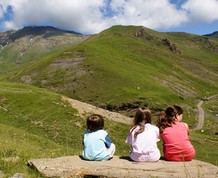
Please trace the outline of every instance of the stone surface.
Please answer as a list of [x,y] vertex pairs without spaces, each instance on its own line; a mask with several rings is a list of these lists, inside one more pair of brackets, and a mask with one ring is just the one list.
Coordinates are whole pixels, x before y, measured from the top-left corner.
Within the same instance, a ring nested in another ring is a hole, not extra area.
[[15,174],[10,178],[24,178],[24,174],[20,173],[17,173]]
[[0,178],[3,178],[4,176],[4,172],[0,170]]
[[184,178],[182,177],[191,178],[218,178],[218,167],[214,165],[200,161],[194,160],[187,162],[171,162],[163,160],[153,163],[144,162],[142,163],[138,163],[130,161],[128,157],[122,157],[114,156],[114,158],[108,161],[88,161],[84,160],[79,156],[69,156],[65,157],[36,159],[28,161],[28,167],[37,169],[40,173],[46,177],[60,177],[64,178],[75,177],[87,177],[91,176],[102,177],[117,177],[122,178],[126,177],[130,178],[134,178],[141,177],[139,178],[147,177],[170,178],[170,177],[177,178]]

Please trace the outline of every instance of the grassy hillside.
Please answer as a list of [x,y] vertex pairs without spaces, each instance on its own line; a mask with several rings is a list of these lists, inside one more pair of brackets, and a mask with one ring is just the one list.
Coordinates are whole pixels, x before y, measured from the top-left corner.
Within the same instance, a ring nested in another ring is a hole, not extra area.
[[[82,146],[81,142],[83,133],[85,129],[85,119],[78,116],[77,111],[70,106],[69,103],[62,101],[60,95],[44,89],[40,89],[33,86],[0,82],[0,138],[1,142],[0,149],[0,170],[4,172],[7,178],[18,172],[23,172],[26,176],[24,177],[37,177],[37,173],[26,166],[27,160],[38,158],[46,158],[70,155],[81,155]],[[205,128],[205,132],[197,131],[191,131],[190,135],[191,140],[195,147],[197,152],[195,159],[202,160],[213,164],[218,165],[218,153],[213,149],[218,147],[218,139],[211,130]],[[129,146],[124,143],[125,139],[128,134],[129,125],[121,124],[106,120],[105,124],[105,128],[109,133],[113,142],[116,144],[116,155],[125,156],[129,155]],[[159,143],[160,150],[162,150],[162,143]],[[211,124],[208,128],[217,127]],[[210,114],[210,121],[212,119]]]
[[65,51],[60,54],[48,56],[43,58],[23,69],[16,75],[10,78],[11,81],[30,83],[42,87],[48,88],[56,92],[63,93],[68,96],[100,106],[119,106],[125,103],[138,101],[144,105],[157,108],[164,107],[170,103],[186,104],[194,108],[199,99],[217,94],[218,76],[218,41],[214,39],[183,33],[159,33],[142,27],[128,26],[130,27],[116,26],[91,37],[84,42]]
[[[85,119],[78,116],[77,111],[70,106],[69,103],[63,102],[60,95],[51,92],[44,89],[40,89],[35,87],[1,82],[0,87],[0,138],[1,142],[0,149],[0,170],[9,175],[15,174],[17,172],[22,172],[31,176],[34,172],[30,172],[26,164],[28,160],[36,158],[49,157],[55,157],[67,155],[81,155],[82,149],[82,137],[86,127]],[[113,140],[118,146],[117,155],[128,154],[128,147],[124,144],[124,140],[128,132],[128,125],[120,124],[106,121],[106,128],[111,135]]]
[[66,48],[70,45],[71,46],[79,43],[86,39],[89,36],[86,36],[74,33],[65,32],[54,28],[44,27],[24,27],[26,28],[16,31],[4,32],[0,33],[0,79],[6,77],[4,76],[12,75],[18,70],[23,68],[36,61],[45,55]]

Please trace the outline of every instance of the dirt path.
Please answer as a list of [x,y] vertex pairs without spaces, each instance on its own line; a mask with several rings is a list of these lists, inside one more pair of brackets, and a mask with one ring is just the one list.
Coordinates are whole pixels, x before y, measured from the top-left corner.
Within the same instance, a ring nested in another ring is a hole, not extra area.
[[194,130],[199,130],[203,129],[204,123],[204,111],[202,107],[201,107],[203,103],[203,100],[201,100],[197,105],[197,111],[198,109],[197,114],[197,118],[198,122],[195,128],[192,129]]
[[202,107],[201,107],[205,100],[206,101],[207,101],[214,98],[218,96],[218,94],[211,96],[204,99],[200,101],[197,105],[197,111],[198,109],[197,113],[197,117],[196,115],[198,122],[195,128],[192,129],[194,130],[199,130],[203,129],[205,117],[204,116],[204,111]]
[[[125,116],[115,112],[111,112],[107,110],[82,102],[63,96],[62,95],[62,100],[67,101],[70,103],[73,108],[77,109],[81,117],[85,117],[87,114],[94,113],[99,114],[111,120],[122,123],[129,124],[131,123],[132,119],[132,118]],[[218,94],[206,98],[200,101],[197,105],[197,113],[196,115],[198,123],[197,123],[196,127],[191,130],[199,130],[203,129],[205,117],[204,119],[204,111],[202,107],[201,107],[204,102],[214,98],[218,96]]]
[[83,117],[90,113],[100,114],[101,115],[111,120],[122,123],[129,124],[131,123],[132,119],[130,117],[124,116],[120,114],[115,112],[111,112],[107,110],[100,108],[97,107],[83,102],[62,96],[62,100],[67,101],[70,103],[73,108],[77,109],[81,117]]

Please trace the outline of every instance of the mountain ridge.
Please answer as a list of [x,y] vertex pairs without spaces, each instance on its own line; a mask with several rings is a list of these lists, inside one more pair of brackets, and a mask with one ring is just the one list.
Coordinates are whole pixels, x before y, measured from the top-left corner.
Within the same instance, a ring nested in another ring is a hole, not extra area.
[[[68,33],[73,33],[83,35],[82,33],[74,31],[68,30],[57,28],[53,26],[24,26],[23,28],[16,30],[10,30],[1,32],[0,30],[0,34],[4,33],[13,32],[17,32],[27,30],[27,31],[32,30],[32,31],[43,29],[43,28],[46,29],[46,28],[51,30],[52,29],[58,31],[60,31]],[[182,33],[195,35],[200,36],[209,36],[213,37],[213,36],[217,37],[217,35],[218,31],[216,31],[206,34],[200,35],[186,32],[180,31],[178,32],[171,31],[167,32],[159,32],[162,33]],[[141,26],[141,27],[149,29],[150,28],[144,27],[146,26]],[[155,31],[155,30],[150,29],[150,30]],[[119,26],[118,24],[117,26]],[[156,32],[158,32],[157,30]]]
[[[3,46],[11,42],[23,37],[28,36],[38,36],[42,35],[45,38],[52,36],[62,35],[68,33],[70,34],[83,35],[83,34],[74,31],[64,30],[51,26],[26,26],[21,29],[17,30],[13,30],[2,32],[0,32],[0,45]],[[202,35],[196,35],[199,36],[205,36],[217,39],[218,37],[218,31],[211,32],[213,33]],[[177,33],[184,34],[188,34],[190,33],[180,32],[158,32],[161,33]],[[148,30],[156,32],[155,30],[150,29]],[[142,27],[148,29],[148,28],[141,26]],[[191,35],[195,35],[197,34],[193,34]],[[91,36],[93,35],[89,35],[87,36]],[[84,36],[86,36],[85,34]]]
[[214,38],[218,38],[218,31],[216,31],[210,34],[206,34],[202,36],[206,36]]
[[19,30],[15,30],[3,32],[2,33],[4,37],[5,38],[0,39],[0,45],[5,45],[9,43],[19,39],[23,37],[30,36],[43,36],[43,38],[47,38],[53,36],[58,36],[63,35],[67,33],[79,35],[83,35],[82,34],[72,31],[68,31],[59,29],[51,26],[27,26]]

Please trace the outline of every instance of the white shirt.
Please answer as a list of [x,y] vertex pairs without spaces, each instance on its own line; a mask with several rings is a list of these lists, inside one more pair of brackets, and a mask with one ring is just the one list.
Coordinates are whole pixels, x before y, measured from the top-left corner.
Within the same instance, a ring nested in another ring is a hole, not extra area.
[[132,149],[130,155],[131,159],[132,159],[135,161],[155,161],[159,160],[160,156],[160,152],[157,146],[157,142],[160,140],[159,129],[159,128],[155,126],[148,123],[146,125],[145,123],[145,128],[143,132],[139,134],[138,134],[136,138],[134,136],[136,131],[137,132],[138,131],[140,127],[138,126],[133,130],[134,131],[130,130],[131,134],[130,133],[125,142],[132,145]]

